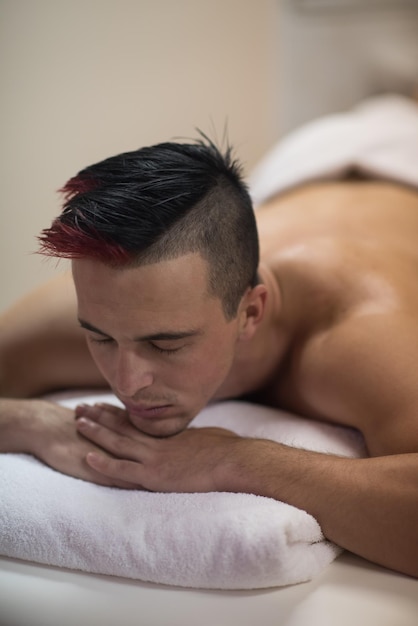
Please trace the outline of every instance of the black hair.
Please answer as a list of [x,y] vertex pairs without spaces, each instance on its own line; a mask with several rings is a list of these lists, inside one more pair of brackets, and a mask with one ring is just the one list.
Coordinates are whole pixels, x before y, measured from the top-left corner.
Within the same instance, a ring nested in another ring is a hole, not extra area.
[[242,176],[240,165],[233,159],[231,146],[222,153],[209,139],[205,138],[194,143],[163,143],[115,156],[83,169],[62,188],[67,197],[62,213],[41,235],[41,252],[55,256],[71,258],[94,257],[110,265],[136,265],[170,259],[191,252],[198,252],[209,263],[209,291],[221,299],[226,318],[231,319],[236,315],[238,305],[247,287],[256,285],[259,254],[257,229],[251,200]]

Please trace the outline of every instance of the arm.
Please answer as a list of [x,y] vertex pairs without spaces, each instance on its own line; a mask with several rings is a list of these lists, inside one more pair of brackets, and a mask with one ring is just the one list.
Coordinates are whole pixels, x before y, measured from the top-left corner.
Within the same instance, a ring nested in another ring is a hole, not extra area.
[[355,427],[363,433],[371,458],[357,460],[343,459],[294,450],[281,457],[290,483],[282,484],[274,497],[283,496],[285,501],[307,510],[318,520],[326,536],[343,547],[380,564],[418,577],[418,379],[416,365],[418,350],[418,332],[416,320],[404,314],[390,314],[364,315],[349,317],[330,331],[313,339],[305,351],[299,365],[304,387],[304,400],[326,419]]
[[416,320],[405,315],[380,315],[349,317],[330,331],[313,339],[306,349],[299,364],[305,401],[328,420],[354,426],[363,433],[371,458],[356,460],[345,459],[293,450],[275,461],[284,468],[276,467],[289,479],[278,487],[270,483],[270,490],[290,503],[307,510],[318,520],[326,536],[343,547],[380,564],[418,577],[418,380],[416,366],[416,356],[418,352],[418,335]]
[[346,459],[293,449],[268,442],[255,442],[249,452],[258,460],[243,473],[236,483],[236,487],[245,484],[244,490],[285,501],[312,514],[318,521],[326,537],[337,544],[376,563],[413,576],[418,576],[418,454],[398,455],[356,460]]
[[0,397],[26,398],[40,395],[57,389],[104,386],[104,381],[93,362],[86,345],[84,334],[77,324],[76,298],[71,276],[65,273],[37,288],[0,315]]

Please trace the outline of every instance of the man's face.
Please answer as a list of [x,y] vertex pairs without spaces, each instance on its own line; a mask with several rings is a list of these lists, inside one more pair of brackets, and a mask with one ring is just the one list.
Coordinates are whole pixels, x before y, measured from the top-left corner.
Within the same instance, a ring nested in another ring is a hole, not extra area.
[[199,254],[188,254],[173,260],[125,269],[114,269],[92,259],[78,259],[73,261],[73,275],[77,293],[79,321],[86,330],[87,342],[94,361],[117,397],[125,404],[133,424],[142,431],[151,435],[168,436],[181,431],[214,395],[229,373],[239,337],[239,318],[227,322],[224,316],[221,301],[208,293],[208,265]]

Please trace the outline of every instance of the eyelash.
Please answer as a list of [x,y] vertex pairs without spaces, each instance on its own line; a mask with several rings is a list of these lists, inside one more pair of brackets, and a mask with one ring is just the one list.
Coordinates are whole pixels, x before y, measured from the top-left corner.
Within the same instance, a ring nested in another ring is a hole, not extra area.
[[102,344],[111,343],[113,340],[109,338],[98,339],[94,338],[90,338],[90,341],[93,343]]
[[154,344],[151,343],[152,348],[161,354],[171,355],[174,353],[178,352],[181,348],[169,349],[164,349],[159,347]]
[[[167,349],[161,348],[158,346],[152,343],[148,344],[155,350],[159,353],[162,354],[171,355],[177,352],[182,348],[180,347],[172,349]],[[97,344],[108,344],[113,342],[113,339],[109,338],[95,339],[97,338],[91,338],[90,341]]]

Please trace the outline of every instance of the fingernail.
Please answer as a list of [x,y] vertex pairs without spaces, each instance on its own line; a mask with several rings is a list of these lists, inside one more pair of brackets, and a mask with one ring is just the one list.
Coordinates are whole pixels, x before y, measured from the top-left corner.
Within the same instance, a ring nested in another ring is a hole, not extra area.
[[103,457],[99,453],[93,452],[89,452],[86,457],[87,461],[91,463],[92,465],[99,464],[100,464],[101,461]]
[[75,413],[78,414],[85,412],[89,407],[89,405],[85,404],[80,404],[75,407]]
[[97,427],[97,424],[93,421],[89,419],[84,417],[80,417],[77,421],[77,424],[81,427],[88,427],[92,428]]

